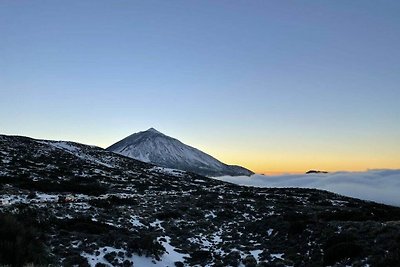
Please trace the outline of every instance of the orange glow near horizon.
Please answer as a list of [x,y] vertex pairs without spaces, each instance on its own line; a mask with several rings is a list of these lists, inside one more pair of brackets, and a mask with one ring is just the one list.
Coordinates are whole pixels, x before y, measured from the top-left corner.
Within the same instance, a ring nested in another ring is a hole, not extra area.
[[285,162],[275,162],[275,165],[271,166],[271,163],[263,165],[264,164],[257,164],[257,162],[248,162],[244,163],[236,162],[233,163],[229,162],[227,163],[230,164],[239,165],[247,168],[251,170],[257,174],[274,175],[291,174],[300,174],[304,173],[309,170],[316,170],[332,172],[343,171],[352,171],[357,172],[362,171],[366,171],[369,169],[400,169],[400,164],[394,162],[393,164],[384,164],[382,161],[382,164],[377,163],[373,164],[366,164],[358,163],[354,162],[354,164],[337,162],[336,164],[327,164],[324,162],[320,162],[306,163],[303,165],[299,165],[289,161]]
[[400,169],[400,162],[399,158],[391,158],[391,159],[376,157],[353,158],[347,157],[336,157],[334,155],[317,158],[310,157],[298,158],[288,157],[286,159],[270,157],[266,158],[248,158],[242,162],[239,159],[228,161],[229,159],[224,160],[230,164],[234,164],[243,166],[258,174],[278,175],[281,174],[300,174],[312,169],[331,172],[342,171],[366,171],[369,169]]
[[212,135],[202,135],[195,132],[177,137],[185,143],[191,145],[227,164],[238,165],[249,169],[256,173],[273,175],[293,173],[297,174],[304,173],[311,169],[331,172],[342,171],[350,171],[357,172],[372,169],[400,169],[400,139],[395,131],[389,133],[365,132],[356,135],[338,131],[333,137],[327,132],[320,133],[316,131],[302,131],[287,133],[280,131],[276,132],[272,131],[266,132],[246,130],[239,134],[226,132],[216,132]]
[[209,150],[212,155],[226,164],[239,165],[249,169],[258,174],[274,175],[289,174],[302,174],[309,170],[318,170],[331,172],[342,171],[366,171],[369,169],[400,169],[400,155],[396,155],[395,151],[386,151],[386,153],[328,153],[306,152],[296,151],[292,152],[280,151],[276,151],[272,154],[268,153],[263,154],[262,152],[256,151],[237,153],[227,153]]

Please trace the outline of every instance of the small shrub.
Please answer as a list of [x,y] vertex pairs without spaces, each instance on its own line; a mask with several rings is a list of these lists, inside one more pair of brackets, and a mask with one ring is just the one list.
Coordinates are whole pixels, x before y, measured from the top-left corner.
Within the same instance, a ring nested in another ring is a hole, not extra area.
[[253,255],[247,255],[249,256],[245,256],[247,257],[242,260],[244,261],[242,261],[245,266],[246,267],[256,267],[257,263],[257,261]]
[[255,196],[254,192],[253,192],[249,190],[244,190],[240,192],[239,196],[242,198],[251,198]]
[[354,242],[344,242],[334,245],[326,250],[324,256],[324,265],[332,265],[337,262],[344,259],[350,258],[354,258],[358,256],[359,256],[362,251],[362,247],[357,244]]
[[72,232],[77,232],[89,234],[105,234],[112,230],[116,229],[112,226],[105,224],[99,222],[93,221],[89,218],[83,217],[79,217],[79,218],[60,220],[57,222],[60,228],[60,229],[65,230]]
[[233,267],[239,266],[241,257],[239,252],[237,251],[233,251],[231,252],[225,256],[223,261],[225,266],[235,266]]
[[73,256],[68,256],[63,262],[63,266],[79,266],[86,267],[90,266],[87,261],[88,260],[80,255],[71,255]]
[[212,255],[210,251],[202,250],[197,250],[199,251],[195,251],[190,254],[191,256],[191,257],[190,261],[193,263],[197,263],[202,265],[212,260]]
[[150,235],[147,235],[147,234],[140,237],[135,237],[130,239],[127,244],[129,249],[139,254],[139,255],[144,254],[148,256],[154,255],[157,260],[161,254],[165,251],[165,249],[155,238]]
[[164,220],[177,219],[181,217],[183,215],[180,212],[172,210],[165,210],[167,211],[163,211],[156,214],[156,218],[160,220]]
[[303,232],[307,227],[308,222],[306,221],[299,220],[297,221],[290,221],[289,224],[288,234],[292,236],[294,236],[302,234]]
[[324,247],[324,265],[331,265],[341,260],[348,258],[353,258],[359,256],[362,251],[362,246],[358,245],[356,237],[354,235],[347,233],[341,233],[343,234],[336,235],[327,240]]
[[49,262],[49,259],[44,246],[39,239],[40,233],[33,227],[24,225],[24,224],[17,220],[17,218],[11,215],[0,215],[0,265],[22,266],[30,263],[39,265],[43,265]]
[[118,254],[114,251],[109,253],[108,253],[104,255],[104,258],[110,263],[112,263],[115,259],[117,255]]

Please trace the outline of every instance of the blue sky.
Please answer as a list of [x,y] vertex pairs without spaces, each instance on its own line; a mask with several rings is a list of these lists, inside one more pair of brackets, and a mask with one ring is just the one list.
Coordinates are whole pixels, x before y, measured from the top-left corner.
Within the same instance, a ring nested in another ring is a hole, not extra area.
[[73,140],[105,147],[129,134],[152,127],[201,149],[229,163],[241,164],[260,172],[300,172],[309,168],[322,168],[332,170],[360,170],[370,168],[400,168],[400,2],[395,1],[128,1],[0,1],[0,133],[24,135],[40,138]]

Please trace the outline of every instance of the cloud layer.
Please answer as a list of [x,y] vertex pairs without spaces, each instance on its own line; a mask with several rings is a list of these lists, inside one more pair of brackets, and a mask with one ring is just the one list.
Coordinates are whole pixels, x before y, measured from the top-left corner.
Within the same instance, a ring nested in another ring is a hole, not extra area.
[[229,176],[217,177],[216,179],[241,185],[260,187],[291,187],[312,188],[321,189],[337,193],[343,195],[377,202],[396,206],[400,206],[400,170],[371,170],[364,172],[338,172],[326,174],[290,175],[269,176],[261,175],[254,175],[250,177],[243,176],[235,177]]

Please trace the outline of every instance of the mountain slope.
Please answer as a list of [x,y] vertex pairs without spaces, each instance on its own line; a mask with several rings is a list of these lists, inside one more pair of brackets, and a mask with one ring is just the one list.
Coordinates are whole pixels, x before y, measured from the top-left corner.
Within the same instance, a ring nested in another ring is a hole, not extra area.
[[346,197],[320,190],[288,188],[248,188],[222,182],[195,174],[158,167],[95,147],[75,143],[38,140],[22,137],[0,135],[0,258],[0,265],[21,266],[31,263],[37,266],[115,266],[306,266],[398,266],[400,242],[400,208],[387,206]]
[[159,166],[183,170],[188,171],[207,176],[216,176],[229,175],[234,176],[255,174],[249,170],[239,166],[229,165],[223,163],[209,155],[197,149],[182,143],[178,140],[163,134],[152,128],[149,130],[133,134],[114,144],[107,148],[107,150],[129,157],[146,162],[149,162]]

